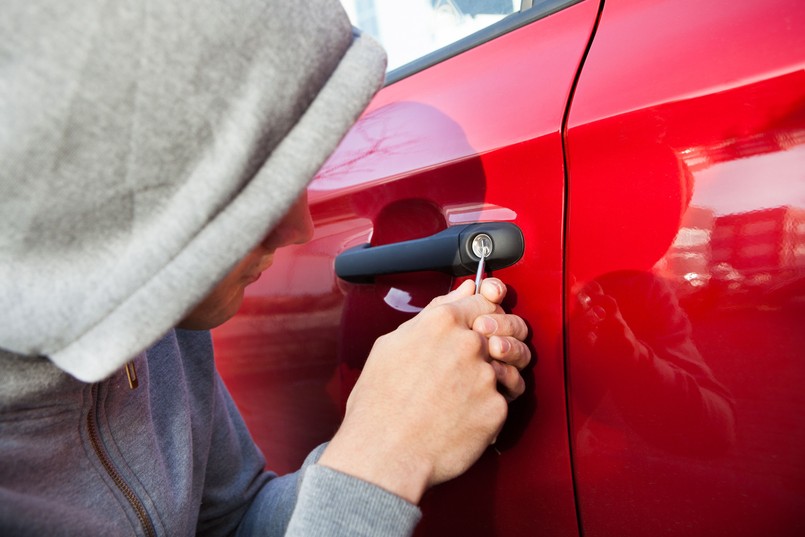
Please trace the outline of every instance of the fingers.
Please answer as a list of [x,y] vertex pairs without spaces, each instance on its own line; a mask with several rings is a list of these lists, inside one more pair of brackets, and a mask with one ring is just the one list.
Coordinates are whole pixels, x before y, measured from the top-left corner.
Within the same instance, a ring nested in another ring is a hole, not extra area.
[[510,314],[495,313],[479,316],[473,324],[473,329],[488,338],[488,350],[490,358],[498,360],[514,366],[518,369],[522,369],[527,366],[531,359],[531,352],[524,342],[528,334],[528,329],[523,319],[518,316]]
[[525,389],[525,382],[517,368],[494,360],[490,363],[495,372],[498,385],[500,386],[502,395],[510,402],[524,393]]
[[503,282],[497,278],[487,278],[482,280],[481,285],[480,294],[490,301],[496,304],[500,304],[506,296],[507,288]]
[[505,314],[500,306],[506,295],[507,288],[503,282],[496,278],[489,278],[482,281],[480,294],[485,298],[497,306],[495,312],[478,316],[473,323],[472,329],[487,337],[490,362],[495,372],[497,383],[503,396],[510,402],[524,393],[525,389],[525,381],[519,372],[531,362],[531,353],[524,341],[528,335],[528,328],[524,320],[517,315]]
[[593,282],[577,295],[577,299],[582,308],[584,321],[591,325],[597,325],[608,319],[614,319],[619,313],[619,309],[617,303],[612,297],[605,294],[598,283]]
[[[463,324],[485,337],[486,347],[483,353],[488,361],[493,362],[499,383],[503,388],[504,394],[510,400],[519,396],[524,388],[524,381],[518,372],[531,362],[531,352],[524,341],[528,335],[529,330],[524,320],[516,315],[504,313],[500,305],[506,295],[507,287],[502,281],[496,278],[488,278],[482,281],[480,295],[474,295],[474,281],[466,280],[457,288],[446,295],[435,298],[427,308],[433,310],[440,306],[442,312],[450,312],[451,323],[456,322]],[[435,315],[436,311],[431,311],[431,315]],[[438,322],[436,317],[431,322]]]
[[[455,289],[444,295],[434,298],[427,307],[432,307],[454,302],[470,296],[474,295],[475,291],[474,280],[465,280]],[[505,297],[507,292],[507,287],[502,281],[496,278],[487,278],[482,281],[480,295],[493,304],[499,305]]]
[[[482,294],[474,295],[474,282],[467,280],[457,288],[446,295],[434,298],[428,306],[420,313],[424,316],[430,318],[447,317],[450,322],[454,322],[466,328],[471,329],[475,321],[481,316],[489,314],[496,314],[503,315],[503,310],[498,304],[490,300]],[[505,286],[499,282],[499,287],[495,286],[486,288],[491,296],[505,297]]]
[[489,357],[493,359],[515,367],[518,371],[523,369],[531,362],[531,352],[525,343],[513,338],[505,338],[498,336],[492,336],[489,340],[488,347]]
[[504,337],[510,336],[522,341],[528,336],[528,328],[523,319],[516,315],[501,313],[481,315],[473,322],[473,329],[485,336],[489,337],[496,335]]
[[433,299],[425,309],[453,302],[472,295],[474,294],[474,281],[466,280],[455,289],[444,295],[438,296]]

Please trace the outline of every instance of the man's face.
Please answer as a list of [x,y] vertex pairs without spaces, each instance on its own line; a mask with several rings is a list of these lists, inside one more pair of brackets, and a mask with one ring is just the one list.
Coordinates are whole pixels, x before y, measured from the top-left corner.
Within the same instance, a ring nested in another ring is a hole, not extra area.
[[195,307],[179,324],[179,328],[199,330],[214,328],[229,319],[238,311],[243,299],[245,287],[258,280],[262,272],[272,264],[274,252],[279,248],[291,244],[303,244],[312,238],[313,227],[308,205],[306,193],[303,193],[279,224],[225,276],[200,304]]

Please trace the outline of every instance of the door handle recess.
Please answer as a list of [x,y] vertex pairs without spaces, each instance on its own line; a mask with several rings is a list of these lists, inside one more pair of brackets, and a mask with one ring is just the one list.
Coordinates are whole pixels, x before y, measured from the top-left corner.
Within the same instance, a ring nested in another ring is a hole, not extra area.
[[519,226],[508,222],[492,222],[453,226],[428,237],[396,243],[372,247],[368,244],[359,245],[343,252],[335,258],[335,272],[340,279],[355,283],[368,283],[373,281],[374,276],[419,271],[438,271],[460,276],[474,274],[480,259],[473,251],[472,244],[474,238],[480,234],[487,234],[492,240],[492,252],[486,259],[487,270],[496,270],[512,265],[522,258],[524,251],[524,238]]

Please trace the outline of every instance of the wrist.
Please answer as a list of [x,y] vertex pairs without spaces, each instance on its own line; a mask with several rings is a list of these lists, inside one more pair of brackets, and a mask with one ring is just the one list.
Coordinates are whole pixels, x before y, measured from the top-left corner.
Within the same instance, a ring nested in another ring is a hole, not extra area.
[[396,495],[415,505],[419,504],[421,498],[428,486],[432,472],[431,466],[422,457],[418,457],[404,449],[390,449],[387,442],[379,442],[375,445],[366,445],[366,441],[354,442],[342,435],[337,434],[328,445],[317,463],[321,465],[370,483]]

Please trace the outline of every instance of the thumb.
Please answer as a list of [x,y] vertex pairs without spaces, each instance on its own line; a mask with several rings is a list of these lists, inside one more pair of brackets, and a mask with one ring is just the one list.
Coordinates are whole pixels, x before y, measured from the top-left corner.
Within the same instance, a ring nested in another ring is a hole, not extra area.
[[[443,310],[456,325],[472,329],[473,325],[478,317],[494,313],[498,311],[499,307],[482,295],[471,292],[468,294],[464,294],[465,290],[463,285],[456,290],[460,293],[452,293],[444,296],[442,302],[435,304],[429,311],[434,313],[439,310]],[[470,281],[469,290],[472,291],[475,285]]]
[[455,289],[445,295],[439,296],[434,298],[425,309],[444,304],[451,303],[474,294],[474,288],[475,290],[474,282],[470,280],[465,280]]

